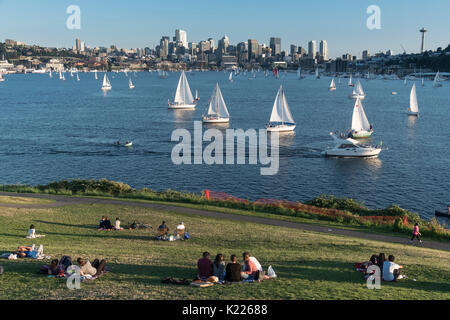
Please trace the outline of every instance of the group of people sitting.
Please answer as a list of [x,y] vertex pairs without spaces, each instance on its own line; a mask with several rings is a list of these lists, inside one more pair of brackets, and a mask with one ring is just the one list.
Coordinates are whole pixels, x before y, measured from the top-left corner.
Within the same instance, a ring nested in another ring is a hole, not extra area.
[[373,265],[379,266],[381,272],[382,280],[389,282],[395,282],[403,278],[401,272],[402,266],[395,263],[395,258],[393,255],[389,255],[387,260],[384,253],[380,253],[379,255],[372,255],[369,261],[364,262],[356,265],[358,271],[364,272],[366,279],[375,272],[368,272],[368,268]]
[[121,228],[121,223],[119,218],[116,218],[114,225],[113,225],[107,216],[102,216],[102,217],[99,223],[99,227],[98,230],[104,230],[108,231],[115,230],[123,230],[122,226]]
[[261,281],[265,279],[269,279],[269,277],[265,276],[261,265],[256,258],[252,256],[247,252],[243,252],[243,266],[238,262],[237,258],[234,254],[230,256],[230,262],[225,266],[224,258],[222,254],[217,254],[213,262],[211,261],[209,252],[204,252],[201,259],[199,259],[197,263],[198,269],[198,279],[203,281],[223,283],[228,283],[246,281]]
[[162,223],[158,228],[158,234],[157,239],[160,240],[184,240],[189,239],[189,235],[186,230],[186,228],[183,222],[179,223],[175,230],[175,235],[170,237],[169,233],[169,229],[166,223],[166,221],[162,221]]
[[[84,277],[90,278],[97,277],[101,275],[105,272],[106,262],[103,258],[100,262],[100,259],[95,259],[91,265],[90,261],[89,261],[81,257],[77,259],[77,264],[80,269],[80,275]],[[40,273],[45,274],[62,277],[64,277],[68,268],[72,265],[72,259],[68,256],[64,256],[61,260],[55,259],[51,261],[50,265],[45,265],[41,267]]]

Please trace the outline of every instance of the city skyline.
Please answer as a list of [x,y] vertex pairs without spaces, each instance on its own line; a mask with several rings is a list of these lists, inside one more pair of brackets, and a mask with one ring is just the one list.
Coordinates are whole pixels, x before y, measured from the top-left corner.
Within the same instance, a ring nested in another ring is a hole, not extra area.
[[[448,43],[445,26],[445,12],[449,12],[450,4],[433,3],[433,7],[420,5],[406,7],[406,3],[417,2],[400,0],[394,4],[384,1],[376,1],[381,9],[381,21],[382,25],[380,30],[369,30],[366,26],[367,14],[366,9],[373,1],[350,1],[338,4],[324,0],[320,11],[314,11],[316,4],[291,3],[281,19],[261,19],[261,15],[270,11],[263,5],[264,1],[250,1],[235,7],[236,12],[230,15],[230,8],[211,3],[205,10],[201,5],[196,5],[201,11],[192,16],[188,14],[194,8],[181,1],[170,4],[162,4],[152,10],[147,10],[152,4],[140,4],[140,10],[129,4],[110,3],[107,10],[100,9],[103,1],[98,1],[94,4],[84,1],[42,1],[38,3],[27,1],[20,3],[9,1],[0,1],[1,13],[9,12],[0,21],[0,40],[10,38],[27,43],[53,47],[61,47],[72,48],[74,38],[82,39],[86,45],[91,47],[115,45],[124,48],[132,48],[157,47],[162,36],[173,37],[174,30],[179,29],[187,31],[187,42],[200,42],[212,38],[216,44],[226,34],[229,38],[230,43],[235,44],[253,39],[270,47],[270,38],[281,38],[281,50],[289,53],[291,44],[307,48],[309,40],[316,39],[316,52],[322,39],[327,39],[330,59],[349,53],[361,57],[364,50],[374,53],[390,50],[402,52],[402,46],[409,52],[420,52],[420,28],[425,26],[428,30],[425,42],[425,50],[434,50],[440,46],[445,47]],[[69,30],[64,26],[68,16],[65,9],[71,4],[79,5],[81,9],[81,30]],[[36,25],[35,16],[46,16],[45,22],[42,18]],[[232,23],[220,22],[227,15]],[[433,19],[427,18],[429,9],[433,11]],[[189,17],[184,17],[180,12],[184,12]],[[293,10],[302,6],[304,10]]]

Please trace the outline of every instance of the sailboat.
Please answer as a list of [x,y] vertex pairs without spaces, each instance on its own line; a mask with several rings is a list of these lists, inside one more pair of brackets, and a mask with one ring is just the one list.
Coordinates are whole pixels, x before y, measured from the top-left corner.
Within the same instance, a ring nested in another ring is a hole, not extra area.
[[135,87],[133,83],[132,82],[131,78],[129,78],[129,87],[130,89],[134,89]]
[[51,68],[49,72],[49,76],[51,79],[53,75],[52,74]]
[[407,84],[408,76],[405,76],[404,82],[405,86]]
[[350,75],[348,86],[350,87],[354,87],[354,84],[352,82],[352,75]]
[[198,90],[196,90],[195,99],[197,101],[201,100],[200,99],[198,95]]
[[353,90],[352,94],[349,95],[349,98],[353,99],[357,99],[364,100],[365,98],[365,94],[361,84],[359,80],[358,79],[356,86],[357,87]]
[[203,115],[203,123],[228,123],[230,117],[224,100],[220,89],[218,83],[216,83],[216,86],[213,92],[206,115]]
[[95,81],[96,80],[98,80],[97,71],[96,69],[94,72]]
[[229,79],[230,83],[234,82],[233,81],[233,74],[234,73],[230,72]]
[[79,81],[80,81],[80,79],[78,73],[76,75],[76,80]]
[[408,115],[414,116],[418,116],[419,115],[418,100],[417,102],[416,88],[415,83],[414,83],[411,90],[410,97],[410,106],[408,110]]
[[315,73],[316,79],[320,79],[320,76],[318,68],[316,68]]
[[66,79],[65,80],[65,76],[66,75],[62,74],[62,80],[65,81]]
[[433,83],[433,87],[442,87],[442,83],[440,83],[441,79],[440,81],[439,71],[438,71],[435,76]]
[[336,86],[335,84],[334,77],[331,82],[329,87],[329,91],[334,91],[336,90]]
[[270,132],[287,132],[295,130],[296,124],[291,114],[284,92],[282,85],[280,88],[275,99],[273,107],[271,116],[266,130]]
[[183,70],[180,77],[177,88],[175,98],[172,104],[169,100],[168,105],[169,109],[195,109],[196,105],[190,89],[188,81],[185,74],[184,70]]
[[3,77],[1,70],[0,72],[0,82],[4,82],[5,80]]
[[366,115],[360,99],[357,97],[354,107],[352,121],[351,129],[349,135],[349,137],[356,139],[359,138],[367,138],[371,136],[373,132],[372,126],[369,122]]
[[424,79],[422,76],[421,83],[422,87],[426,86],[425,85]]
[[62,80],[63,80],[63,77],[61,71],[59,71],[59,79]]
[[106,73],[105,72],[102,86],[101,90],[102,89],[104,91],[108,91],[112,89],[112,87]]

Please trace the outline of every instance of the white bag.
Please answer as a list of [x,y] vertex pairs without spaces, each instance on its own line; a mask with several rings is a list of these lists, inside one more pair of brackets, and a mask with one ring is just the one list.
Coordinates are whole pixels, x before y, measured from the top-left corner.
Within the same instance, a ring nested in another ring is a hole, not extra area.
[[271,278],[277,278],[277,275],[275,273],[273,268],[271,267],[273,266],[269,266],[267,273],[267,275]]

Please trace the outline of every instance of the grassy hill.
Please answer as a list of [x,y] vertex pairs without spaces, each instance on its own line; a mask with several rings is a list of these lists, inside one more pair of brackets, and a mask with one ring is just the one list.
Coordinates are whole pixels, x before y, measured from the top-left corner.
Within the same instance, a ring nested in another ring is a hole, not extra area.
[[[25,238],[28,225],[34,224],[39,234],[46,234],[45,238],[33,240],[37,245],[42,243],[46,254],[59,258],[63,255],[70,255],[74,260],[80,256],[90,259],[105,258],[112,271],[96,281],[82,283],[81,290],[69,291],[65,285],[65,281],[35,274],[43,262],[34,260],[22,259],[11,261],[0,259],[0,263],[5,269],[5,274],[0,277],[0,299],[450,299],[450,252],[350,238],[329,234],[322,234],[285,228],[201,217],[137,207],[104,205],[75,205],[67,207],[39,209],[0,208],[0,252],[13,251],[20,245],[30,245],[31,241]],[[189,286],[177,286],[161,284],[161,278],[170,277],[193,279],[196,274],[196,262],[204,250],[214,255],[222,252],[228,261],[230,254],[240,255],[246,250],[259,259],[265,269],[271,264],[280,278],[261,283],[237,284],[200,289]],[[362,261],[379,252],[395,255],[398,263],[404,266],[404,272],[409,278],[396,283],[382,283],[382,289],[375,291],[366,288],[362,275],[354,270],[354,262]],[[182,220],[193,238],[188,241],[165,242],[152,240],[156,230],[100,232],[95,229],[101,215],[107,215],[113,220],[120,216],[123,226],[135,220],[150,223],[155,229],[164,219],[172,229]]]

